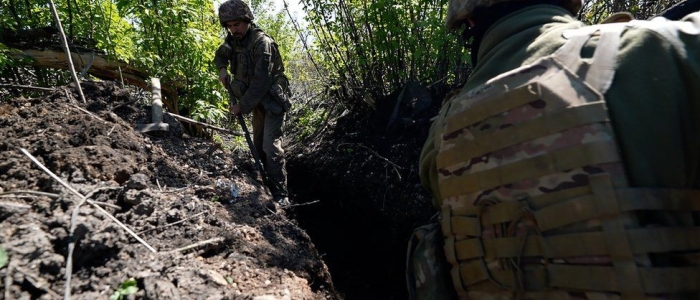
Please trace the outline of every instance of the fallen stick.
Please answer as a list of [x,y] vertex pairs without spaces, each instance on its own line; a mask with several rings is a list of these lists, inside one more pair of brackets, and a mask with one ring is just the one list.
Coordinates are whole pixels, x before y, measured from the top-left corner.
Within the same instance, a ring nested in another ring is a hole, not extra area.
[[295,204],[284,206],[280,206],[283,208],[297,207],[306,206],[312,205],[320,202],[320,200],[314,200],[316,201],[307,202],[305,203]]
[[0,196],[8,195],[25,194],[31,194],[45,196],[53,198],[60,198],[60,195],[52,193],[41,192],[37,191],[21,190],[17,190],[19,191],[14,191],[4,192],[0,193]]
[[[51,299],[56,299],[60,298],[60,295],[54,291],[50,289],[50,285],[47,280],[44,279],[31,274],[19,266],[14,266],[15,269],[20,273],[24,275],[26,280],[30,282],[33,286],[39,289],[46,291],[53,298]],[[8,299],[10,298],[5,298]]]
[[31,86],[21,85],[4,84],[0,84],[0,88],[11,88],[29,90],[38,91],[48,93],[55,92],[55,88],[48,88]]
[[166,252],[167,253],[172,253],[185,251],[200,247],[205,245],[212,244],[220,242],[224,240],[225,239],[220,237],[218,238],[214,238],[209,240],[203,241],[184,247],[173,250]]
[[31,209],[31,206],[29,205],[16,203],[8,202],[0,202],[0,206],[8,207],[13,208],[27,209]]
[[224,132],[231,134],[235,136],[244,136],[243,132],[238,132],[230,130],[225,128],[219,127],[205,123],[200,122],[175,114],[168,112],[164,112],[167,114],[178,120],[198,125],[202,126],[206,128],[212,129]]
[[91,191],[91,194],[89,194],[79,202],[73,210],[71,216],[71,221],[70,225],[69,236],[68,253],[66,261],[65,283],[64,290],[64,299],[69,300],[71,296],[71,284],[73,263],[72,262],[72,258],[75,246],[76,239],[74,238],[74,234],[76,226],[76,221],[80,207],[88,200],[88,196],[95,193]]
[[167,224],[163,226],[150,229],[139,232],[139,234],[141,234],[155,230],[162,229],[179,224],[183,223],[189,220],[202,215],[206,213],[204,212],[194,215],[182,220],[168,224]]
[[10,287],[12,286],[13,280],[12,274],[14,263],[11,259],[8,259],[8,263],[6,268],[6,272],[7,272],[4,279],[5,289],[4,295],[4,299],[10,299]]
[[87,103],[86,99],[83,92],[82,88],[73,63],[71,54],[65,33],[59,16],[55,5],[53,0],[49,0],[48,2],[55,21],[59,31],[62,43],[63,50],[65,51],[71,75],[76,85],[80,95],[83,103]]
[[374,155],[383,160],[394,167],[394,169],[397,174],[399,181],[403,180],[402,179],[399,169],[401,169],[401,167],[384,157],[380,155],[375,151],[363,145],[357,144],[347,143],[343,143],[338,146],[350,145],[351,146],[356,146],[364,149],[370,152]]
[[[97,210],[104,215],[113,221],[121,227],[128,233],[154,253],[157,253],[157,251],[124,224],[117,219],[93,201],[89,200],[85,200],[90,204]],[[87,199],[85,197],[62,180],[42,164],[25,149],[21,148],[20,150],[27,156],[45,172],[60,183],[70,191],[82,199]]]

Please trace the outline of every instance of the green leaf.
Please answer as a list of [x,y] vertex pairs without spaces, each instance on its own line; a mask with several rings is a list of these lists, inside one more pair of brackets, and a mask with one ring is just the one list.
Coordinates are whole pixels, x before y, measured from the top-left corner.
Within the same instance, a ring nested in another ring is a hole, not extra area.
[[6,250],[2,248],[0,248],[0,268],[2,268],[6,265],[8,260],[8,256]]
[[109,300],[120,300],[122,299],[122,295],[120,291],[115,291],[109,298]]
[[134,286],[130,286],[126,288],[121,292],[124,295],[130,295],[134,294],[138,292],[138,287]]
[[136,287],[137,285],[137,281],[133,278],[129,278],[129,279],[123,282],[122,281],[121,287],[122,289],[126,289],[132,287]]

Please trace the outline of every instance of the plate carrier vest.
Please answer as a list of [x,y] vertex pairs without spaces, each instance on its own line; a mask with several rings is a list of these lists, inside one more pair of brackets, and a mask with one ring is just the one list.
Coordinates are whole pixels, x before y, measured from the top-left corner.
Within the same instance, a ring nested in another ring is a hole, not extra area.
[[[700,227],[696,227],[700,208],[700,191],[692,190],[630,187],[603,96],[613,80],[620,37],[625,24],[607,24],[586,27],[564,33],[569,40],[553,54],[530,64],[495,77],[479,87],[455,96],[441,111],[444,122],[435,140],[440,191],[442,197],[440,222],[445,241],[445,254],[450,265],[453,284],[462,299],[616,299],[615,293],[626,299],[644,299],[650,295],[666,295],[696,293],[700,290],[700,268],[687,262],[700,255]],[[579,53],[592,36],[600,36],[592,58],[583,59]]]

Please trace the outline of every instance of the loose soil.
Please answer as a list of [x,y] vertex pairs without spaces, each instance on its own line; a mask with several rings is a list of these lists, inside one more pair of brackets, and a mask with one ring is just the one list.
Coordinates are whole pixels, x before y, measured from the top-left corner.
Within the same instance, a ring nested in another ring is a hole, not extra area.
[[[109,82],[86,82],[82,84],[88,103],[80,103],[73,87],[60,88],[45,96],[33,98],[19,97],[0,103],[0,248],[7,251],[10,263],[0,269],[0,295],[8,299],[62,299],[68,277],[73,299],[106,299],[131,277],[135,280],[139,291],[123,299],[407,299],[404,276],[406,244],[414,228],[426,223],[433,213],[429,196],[418,182],[418,157],[432,115],[439,102],[419,114],[410,114],[412,108],[396,110],[396,100],[383,102],[373,111],[357,110],[331,122],[326,134],[307,140],[287,143],[287,167],[293,207],[282,208],[273,203],[267,189],[258,180],[250,155],[244,148],[218,148],[208,139],[189,137],[176,120],[164,115],[171,129],[168,134],[150,135],[135,132],[136,125],[150,123],[150,104],[141,102],[129,91]],[[79,204],[83,201],[32,161],[22,148],[73,189],[95,202]],[[112,216],[143,239],[142,243],[129,234]],[[71,277],[65,276],[68,260],[72,262]],[[233,198],[230,187],[235,184],[239,197]],[[399,122],[390,121],[398,112]],[[222,133],[224,140],[233,138]],[[72,256],[68,251],[74,242]]]
[[[9,263],[0,270],[0,294],[6,299],[62,299],[68,278],[73,299],[106,299],[117,291],[121,284],[131,278],[136,279],[138,292],[123,299],[342,299],[334,288],[328,269],[306,232],[281,209],[272,202],[268,191],[257,182],[248,155],[217,150],[210,155],[204,154],[214,144],[207,140],[187,137],[177,123],[166,115],[164,120],[170,124],[171,133],[158,137],[135,132],[136,124],[150,123],[150,112],[137,106],[129,91],[109,82],[87,83],[81,84],[89,103],[79,103],[76,91],[71,88],[43,97],[29,99],[21,97],[0,103],[0,243],[0,247],[8,253]],[[82,201],[19,150],[24,149],[74,190],[96,202],[79,205]],[[146,243],[139,242],[109,216],[123,223]],[[234,181],[240,197],[233,199],[229,186]],[[67,260],[72,260],[72,275],[66,276]],[[75,250],[69,257],[69,247],[73,242]],[[30,192],[44,192],[48,196]]]

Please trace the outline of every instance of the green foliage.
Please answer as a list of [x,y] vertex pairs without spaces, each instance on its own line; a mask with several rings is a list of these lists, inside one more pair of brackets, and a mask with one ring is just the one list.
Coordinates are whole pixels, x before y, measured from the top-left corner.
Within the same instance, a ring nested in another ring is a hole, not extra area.
[[126,298],[124,297],[134,294],[138,292],[137,282],[134,278],[130,278],[122,283],[109,298],[109,300],[121,300]]
[[316,110],[306,107],[299,113],[296,126],[300,132],[299,135],[299,139],[304,139],[311,136],[313,134],[320,128],[326,116],[326,110]]
[[447,0],[387,0],[369,1],[347,0],[301,0],[308,13],[308,20],[315,33],[316,42],[321,52],[321,63],[333,71],[337,77],[347,88],[349,98],[360,99],[369,93],[374,99],[380,99],[397,89],[409,81],[418,81],[428,84],[435,82],[446,76],[450,76],[455,67],[465,64],[457,34],[445,32],[444,22]]
[[8,255],[5,249],[1,247],[0,248],[0,268],[2,268],[7,264],[8,260]]

